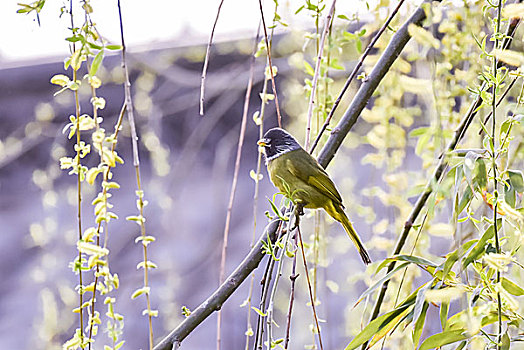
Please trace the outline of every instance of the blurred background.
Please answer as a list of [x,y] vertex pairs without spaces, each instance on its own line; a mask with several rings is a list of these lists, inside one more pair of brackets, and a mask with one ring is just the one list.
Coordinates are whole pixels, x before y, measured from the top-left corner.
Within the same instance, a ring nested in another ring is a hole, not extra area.
[[[259,21],[258,2],[225,1],[217,26],[206,83],[205,117],[198,114],[201,71],[207,43],[219,1],[149,2],[123,1],[123,19],[140,144],[141,172],[146,201],[147,232],[157,238],[149,247],[149,256],[159,267],[150,273],[152,307],[160,312],[154,320],[155,339],[161,339],[182,320],[181,306],[194,309],[217,288],[223,232],[250,63]],[[63,2],[47,2],[40,16],[17,14],[15,2],[0,3],[0,29],[4,34],[0,47],[0,224],[4,236],[0,244],[0,349],[58,349],[77,326],[77,315],[71,312],[77,302],[77,278],[68,265],[76,256],[76,177],[59,168],[59,158],[73,155],[73,143],[62,131],[75,107],[72,93],[53,95],[59,88],[48,81],[55,74],[64,74],[63,60],[68,56],[69,15],[59,16]],[[341,191],[349,215],[376,263],[387,256],[434,159],[467,104],[466,81],[475,75],[475,63],[452,83],[444,74],[432,51],[422,43],[412,41],[387,78],[328,169]],[[308,244],[308,257],[316,282],[315,287],[326,349],[341,349],[366,320],[364,302],[354,308],[354,303],[371,282],[372,266],[366,270],[340,225],[311,212],[306,215],[303,233]],[[116,149],[125,162],[114,169],[114,176],[122,188],[112,191],[113,210],[120,218],[109,225],[110,270],[120,276],[116,308],[125,318],[124,335],[127,348],[147,348],[147,318],[142,316],[145,300],[129,298],[134,290],[142,286],[142,271],[135,268],[142,259],[142,247],[134,243],[140,227],[124,218],[136,214],[135,197],[136,182],[132,163],[130,133],[126,120]],[[280,1],[278,12],[285,24],[276,23],[272,63],[278,67],[277,84],[285,126],[303,143],[310,68],[314,67],[317,13],[305,10],[295,14],[305,1]],[[249,172],[256,170],[259,127],[252,117],[260,108],[266,61],[264,53],[255,60],[253,88],[235,201],[233,206],[226,274],[230,273],[249,251],[253,237],[259,237],[267,221],[268,200],[275,192],[263,168],[254,223],[255,183]],[[325,104],[331,103],[368,41],[390,12],[389,2],[356,1],[339,3],[331,45],[333,61],[328,74],[333,83],[325,93]],[[108,102],[100,113],[108,130],[112,130],[124,99],[120,54],[107,55],[98,74],[103,83],[97,94]],[[239,349],[245,347],[247,309],[241,305],[248,295],[249,280],[223,306],[223,349]],[[301,266],[292,327],[294,349],[314,344],[311,309]],[[92,0],[93,18],[101,34],[111,43],[120,43],[116,2]],[[419,239],[418,249],[437,257],[450,249],[452,232],[446,221]],[[216,316],[210,317],[182,343],[185,349],[215,349]],[[410,129],[435,124],[438,120],[444,133],[429,147],[408,136]],[[288,300],[290,263],[284,269],[278,300],[279,333],[283,331]],[[83,186],[83,213],[86,227],[93,224],[92,205],[98,186]],[[274,102],[267,102],[263,123],[264,130],[276,125]],[[90,113],[90,90],[84,85],[80,90],[82,111]],[[417,4],[408,2],[392,25],[398,27]],[[371,66],[393,32],[388,31],[368,60]],[[456,38],[464,47],[452,48],[462,54],[475,45],[472,38]],[[258,306],[261,271],[255,272],[253,306]],[[461,94],[452,102],[442,92],[452,84]],[[467,26],[482,26],[481,14],[469,14]],[[266,1],[266,21],[273,21],[274,2]],[[356,88],[352,88],[335,117],[334,126]],[[402,288],[409,288],[420,272],[411,272]],[[322,117],[317,114],[312,128],[320,129]],[[96,166],[96,159],[85,159],[86,165]],[[441,209],[445,217],[451,208],[446,204]],[[454,13],[469,11],[458,5]],[[97,336],[104,344],[105,334]]]

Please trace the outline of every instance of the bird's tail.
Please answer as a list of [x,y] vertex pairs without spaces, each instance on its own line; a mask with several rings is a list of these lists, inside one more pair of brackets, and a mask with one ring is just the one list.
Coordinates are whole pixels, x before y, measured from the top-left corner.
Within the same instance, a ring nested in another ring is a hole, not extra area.
[[328,212],[334,219],[340,222],[343,226],[349,237],[355,245],[364,263],[367,265],[371,263],[371,260],[368,253],[365,248],[360,238],[342,208],[337,208],[339,210],[335,209],[334,213],[330,213],[331,209]]

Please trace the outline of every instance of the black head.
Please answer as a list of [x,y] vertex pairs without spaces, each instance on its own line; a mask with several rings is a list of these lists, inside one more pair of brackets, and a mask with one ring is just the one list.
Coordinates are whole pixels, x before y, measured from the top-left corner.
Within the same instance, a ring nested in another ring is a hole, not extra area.
[[280,128],[274,128],[267,131],[262,139],[260,139],[257,143],[259,146],[264,147],[266,159],[267,162],[285,153],[301,148],[300,144],[297,141],[293,136],[286,131]]

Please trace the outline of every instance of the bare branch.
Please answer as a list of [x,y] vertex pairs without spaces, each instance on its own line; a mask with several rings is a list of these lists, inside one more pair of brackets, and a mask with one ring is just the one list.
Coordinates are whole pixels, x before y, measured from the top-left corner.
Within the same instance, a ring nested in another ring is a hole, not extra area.
[[318,79],[320,72],[320,67],[325,44],[325,40],[330,27],[335,10],[336,0],[333,0],[333,2],[329,12],[326,17],[319,47],[317,60],[316,62],[314,74],[312,82],[312,86],[309,103],[308,102],[307,124],[306,128],[305,145],[305,150],[309,149],[311,126],[311,121],[314,107],[315,103],[315,96],[317,88],[318,83]]
[[219,5],[214,23],[212,29],[207,47],[206,52],[204,64],[201,77],[201,84],[200,107],[200,115],[204,116],[204,100],[205,86],[205,82],[209,60],[210,49],[212,44],[215,30],[224,0],[221,0]]

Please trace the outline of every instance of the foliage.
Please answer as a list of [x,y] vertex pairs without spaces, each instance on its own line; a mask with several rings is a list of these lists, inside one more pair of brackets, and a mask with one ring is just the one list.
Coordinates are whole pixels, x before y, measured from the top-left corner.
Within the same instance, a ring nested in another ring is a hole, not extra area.
[[[522,142],[524,103],[522,32],[517,30],[512,48],[501,46],[508,37],[505,31],[515,17],[523,17],[521,4],[505,4],[503,0],[466,2],[459,5],[447,1],[422,4],[427,15],[423,26],[410,25],[411,41],[382,80],[355,130],[351,132],[331,171],[343,193],[349,216],[355,220],[358,232],[370,228],[366,244],[376,262],[364,273],[356,272],[353,260],[347,261],[345,237],[329,235],[326,223],[319,213],[301,220],[304,243],[291,238],[293,216],[281,209],[291,204],[293,193],[278,193],[265,205],[268,218],[281,217],[288,234],[275,244],[265,243],[269,272],[277,263],[271,289],[271,273],[265,275],[259,306],[252,306],[253,280],[244,304],[247,310],[246,349],[253,341],[268,348],[287,348],[289,342],[321,347],[322,331],[336,325],[321,322],[327,312],[321,299],[333,295],[342,296],[347,307],[338,311],[343,316],[345,349],[355,349],[363,345],[405,349],[430,349],[452,344],[456,348],[507,348],[521,339],[522,308],[520,298],[524,293],[520,247],[524,220],[522,202],[524,187]],[[55,94],[73,94],[75,111],[64,123],[63,134],[75,142],[72,155],[60,157],[60,167],[77,178],[77,207],[81,218],[81,198],[86,186],[98,186],[98,192],[92,198],[94,226],[86,228],[78,221],[77,257],[69,265],[78,277],[78,326],[63,349],[91,348],[101,324],[109,337],[108,350],[122,347],[123,316],[115,311],[120,277],[109,268],[108,229],[120,222],[109,199],[120,186],[113,176],[113,169],[125,161],[116,151],[125,107],[111,134],[106,132],[100,112],[111,102],[96,94],[103,82],[96,74],[103,69],[106,53],[123,49],[104,40],[91,20],[93,9],[88,1],[82,1],[85,21],[80,27],[72,26],[68,42],[72,52],[63,65],[67,73],[57,72],[50,81],[61,88]],[[355,14],[336,12],[318,65],[322,30],[331,2],[304,0],[287,18],[276,0],[268,37],[261,40],[256,49],[257,64],[265,64],[259,109],[253,114],[254,126],[260,134],[277,120],[265,110],[276,101],[268,87],[273,77],[284,87],[283,122],[299,138],[305,128],[309,99],[316,88],[310,139],[315,139],[334,104],[347,72],[385,20],[383,13],[393,5],[387,0],[366,7],[366,20]],[[140,225],[140,235],[135,239],[144,249],[144,259],[136,267],[144,270],[144,282],[130,297],[147,296],[148,329],[152,336],[151,318],[159,314],[151,307],[148,271],[158,266],[147,258],[147,248],[156,238],[146,232],[144,209],[147,204],[137,176],[137,214],[125,218]],[[392,247],[405,224],[415,201],[442,158],[448,163],[441,181],[430,183],[431,194],[421,214],[411,225],[411,233],[401,254],[390,256]],[[364,84],[370,71],[406,17],[398,14],[364,63],[364,68],[354,86]],[[459,146],[449,152],[446,146],[476,97],[481,98],[476,117]],[[390,284],[379,316],[367,322],[376,293],[385,282]],[[249,175],[255,182],[254,232],[257,228],[258,183],[263,180],[260,154]],[[86,86],[90,89],[91,113],[79,113],[79,90]],[[155,133],[150,133],[145,144],[153,153],[157,144],[159,163],[167,157]],[[308,282],[298,279],[296,297],[308,307],[296,302],[294,314],[295,281],[301,272],[296,256],[309,259],[304,267]],[[305,14],[312,22],[312,31],[299,31],[292,19]],[[45,1],[20,5],[19,13],[40,13]],[[320,143],[326,142],[350,96],[346,96]],[[104,316],[95,303],[96,295],[104,296]],[[370,173],[366,183],[356,182],[358,171]],[[360,296],[354,297],[356,282],[367,284]],[[272,30],[285,30],[287,34],[275,41]],[[269,54],[273,55],[273,66],[259,62]],[[398,265],[387,274],[384,268],[394,261]],[[291,275],[291,282],[280,281],[281,274]],[[405,12],[410,14],[416,6],[406,3]],[[293,72],[284,74],[284,58]],[[336,269],[336,276],[325,277],[330,269]],[[253,316],[258,317],[257,328],[250,323]],[[313,306],[314,319],[305,316]],[[273,325],[287,323],[281,331]],[[164,165],[164,173],[169,174],[169,165]],[[192,314],[184,307],[184,316]]]

